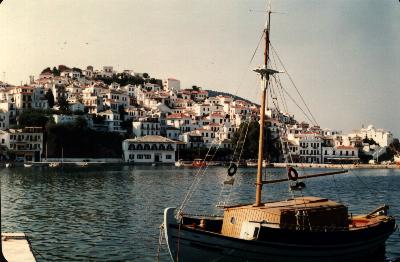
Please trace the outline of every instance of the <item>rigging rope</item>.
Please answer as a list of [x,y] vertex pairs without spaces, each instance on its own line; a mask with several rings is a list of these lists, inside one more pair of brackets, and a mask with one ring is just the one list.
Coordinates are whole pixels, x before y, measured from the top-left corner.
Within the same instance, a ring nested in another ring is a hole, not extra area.
[[303,97],[299,91],[292,78],[279,56],[277,51],[273,45],[271,44],[270,44],[272,48],[273,52],[275,52],[276,56],[277,56],[278,60],[282,66],[286,73],[290,81],[296,90],[296,91],[307,109],[308,113],[309,113],[313,120],[312,123],[318,126],[318,124],[315,118],[311,112],[311,111],[308,106]]
[[[288,92],[282,85],[280,85],[282,89],[290,99],[299,109],[310,122],[312,123],[313,121],[301,107]],[[274,76],[273,76],[274,78],[276,77]]]

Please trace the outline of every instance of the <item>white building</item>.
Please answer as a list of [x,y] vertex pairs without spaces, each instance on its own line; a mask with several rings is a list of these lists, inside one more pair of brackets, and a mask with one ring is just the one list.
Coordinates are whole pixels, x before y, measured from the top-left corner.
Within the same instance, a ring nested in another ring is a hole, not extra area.
[[97,114],[104,117],[104,124],[109,132],[118,132],[122,133],[126,131],[124,130],[122,130],[120,125],[122,121],[120,119],[120,114],[118,113],[116,113],[110,110],[108,110],[99,113]]
[[8,133],[9,135],[9,149],[15,152],[17,162],[18,161],[41,161],[41,157],[43,148],[43,133],[41,127],[28,127],[21,129],[10,129]]
[[166,122],[167,126],[171,126],[180,129],[182,133],[184,132],[188,132],[194,130],[196,126],[191,116],[186,114],[179,113],[177,114],[171,114],[166,117]]
[[159,136],[160,134],[160,123],[158,118],[154,117],[146,117],[144,118],[139,118],[139,119],[132,122],[132,130],[133,134],[137,137],[147,136],[151,135],[155,135]]
[[146,164],[157,163],[169,164],[173,164],[175,160],[176,142],[170,139],[164,137],[158,136],[154,136],[150,135],[148,136],[138,137],[134,139],[127,139],[123,141],[122,146],[124,158],[125,162],[130,162]]
[[380,147],[386,147],[390,145],[393,141],[393,136],[391,132],[383,130],[384,129],[376,129],[373,125],[369,125],[367,128],[361,128],[360,130],[356,130],[354,134],[349,134],[350,137],[354,137],[357,136],[362,138],[363,139],[365,138],[372,139],[377,143],[378,143]]
[[300,135],[289,135],[288,137],[289,141],[292,140],[297,140],[297,143],[294,143],[299,145],[299,161],[303,163],[322,163],[322,146],[323,140],[322,138],[319,134],[308,132],[305,133]]
[[337,146],[333,147],[323,147],[323,163],[355,163],[359,161],[358,152],[358,148],[351,146]]
[[100,74],[104,77],[112,77],[114,73],[113,68],[113,66],[103,66],[103,69]]
[[171,91],[179,91],[180,89],[180,80],[178,80],[173,78],[170,78],[163,80],[163,84],[164,90]]

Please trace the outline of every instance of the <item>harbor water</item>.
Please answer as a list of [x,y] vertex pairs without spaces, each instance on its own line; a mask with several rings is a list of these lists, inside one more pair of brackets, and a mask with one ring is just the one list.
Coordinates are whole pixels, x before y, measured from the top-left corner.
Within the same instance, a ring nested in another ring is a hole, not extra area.
[[[186,212],[198,214],[206,213],[221,214],[221,210],[215,205],[220,202],[233,203],[246,203],[254,201],[255,168],[238,169],[233,187],[222,184],[227,178],[227,170],[221,167],[209,168],[206,173],[193,169],[169,167],[109,166],[108,167],[44,168],[5,168],[0,170],[1,186],[1,220],[2,232],[24,232],[29,236],[38,261],[155,261],[157,257],[159,230],[163,217],[164,208],[179,205],[185,196],[188,188],[196,175],[201,175],[202,179],[187,205]],[[400,218],[400,169],[363,169],[353,170],[346,174],[308,179],[303,194],[325,197],[347,204],[351,214],[366,213],[383,204],[390,205],[390,214]],[[263,201],[291,198],[292,194],[288,189],[287,183],[264,186]],[[381,261],[393,259],[400,256],[400,233],[396,230],[388,240]],[[285,177],[285,169],[270,169],[267,175],[270,179]],[[161,245],[160,261],[170,261],[166,246]],[[300,173],[312,173],[322,171],[316,169],[300,170]]]

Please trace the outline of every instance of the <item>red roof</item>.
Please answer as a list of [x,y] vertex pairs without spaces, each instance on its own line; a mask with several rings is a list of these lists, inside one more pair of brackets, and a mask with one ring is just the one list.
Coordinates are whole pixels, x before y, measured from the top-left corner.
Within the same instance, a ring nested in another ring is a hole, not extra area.
[[176,114],[171,114],[167,116],[167,119],[174,119],[187,118],[191,118],[189,115],[181,113],[174,113]]
[[351,150],[355,149],[355,147],[349,146],[337,146],[337,149],[351,149]]
[[214,117],[219,117],[223,118],[224,116],[222,114],[218,113],[213,113],[209,116]]

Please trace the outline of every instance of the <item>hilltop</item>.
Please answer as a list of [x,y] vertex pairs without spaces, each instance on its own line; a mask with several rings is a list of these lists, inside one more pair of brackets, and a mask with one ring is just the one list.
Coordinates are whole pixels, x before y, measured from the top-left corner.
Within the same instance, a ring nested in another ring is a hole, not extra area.
[[252,104],[256,104],[251,101],[247,99],[245,99],[236,95],[235,95],[225,92],[210,90],[206,90],[211,98],[212,97],[213,97],[221,95],[224,96],[230,96],[234,99],[232,100],[242,100],[246,102]]

